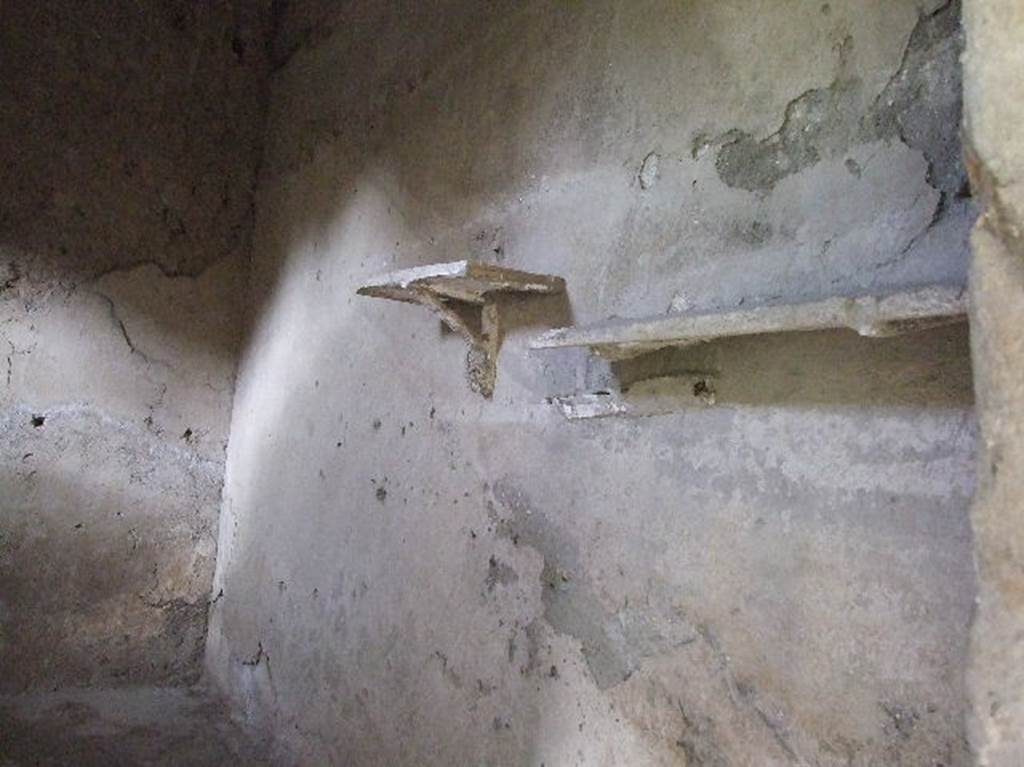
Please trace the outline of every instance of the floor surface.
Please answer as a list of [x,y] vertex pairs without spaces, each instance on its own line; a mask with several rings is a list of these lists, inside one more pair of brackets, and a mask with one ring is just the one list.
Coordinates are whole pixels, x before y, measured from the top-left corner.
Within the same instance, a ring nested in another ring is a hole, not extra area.
[[265,766],[270,764],[263,749],[246,736],[221,703],[199,690],[149,687],[120,690],[71,690],[16,696],[0,696],[0,767],[165,767],[181,765],[191,767]]

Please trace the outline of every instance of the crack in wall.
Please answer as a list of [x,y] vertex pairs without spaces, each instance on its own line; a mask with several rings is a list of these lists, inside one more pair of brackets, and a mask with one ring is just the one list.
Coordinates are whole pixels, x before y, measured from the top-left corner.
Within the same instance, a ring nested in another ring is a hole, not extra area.
[[159,365],[168,368],[173,367],[169,362],[156,358],[141,350],[133,341],[124,322],[119,315],[116,304],[112,298],[97,290],[89,291],[104,301],[107,305],[111,321],[129,349],[131,354],[139,356],[148,365]]
[[13,342],[5,338],[4,340],[10,348],[10,353],[6,355],[5,359],[6,361],[6,384],[9,388],[12,384],[13,374],[13,357],[17,352],[16,348]]
[[[890,257],[873,263],[871,268],[875,270],[889,268],[903,261],[929,234],[941,221],[948,209],[944,192],[940,198],[927,225],[910,239],[897,253]],[[916,207],[918,198],[916,198],[910,208]],[[833,279],[833,283],[839,281]]]
[[492,506],[490,512],[500,535],[535,549],[545,559],[541,577],[544,618],[555,630],[579,640],[584,658],[597,687],[605,691],[624,682],[634,673],[644,659],[669,652],[697,640],[697,631],[678,610],[673,609],[669,595],[653,583],[644,605],[626,605],[614,611],[607,608],[588,579],[575,544],[566,538],[520,487],[509,478],[501,478],[494,483],[493,496],[511,516],[503,517]]
[[186,279],[197,280],[213,267],[220,263],[222,259],[215,259],[193,269],[174,269],[155,259],[138,259],[129,262],[117,264],[94,273],[89,279],[85,280],[82,284],[96,283],[111,275],[129,273],[141,268],[152,266],[159,270],[162,276],[169,279]]
[[683,724],[683,732],[676,741],[675,745],[685,753],[687,767],[729,767],[729,760],[722,751],[715,733],[715,723],[708,717],[688,712],[682,701],[678,700],[677,705]]
[[10,350],[4,357],[5,363],[5,369],[4,374],[6,386],[13,387],[14,383],[14,358],[20,356],[31,355],[38,345],[35,343],[30,344],[27,348],[20,348],[12,341],[8,338],[0,334],[0,338],[7,344]]
[[[555,631],[577,639],[595,685],[604,692],[627,681],[644,659],[663,655],[698,641],[705,646],[712,660],[710,675],[718,680],[735,710],[746,715],[756,726],[763,727],[792,764],[805,764],[778,714],[763,704],[756,689],[750,684],[738,682],[717,637],[707,625],[693,625],[678,608],[672,608],[668,586],[663,595],[653,582],[642,606],[625,605],[618,612],[607,609],[587,579],[575,545],[563,535],[511,478],[505,477],[494,482],[493,496],[511,516],[503,517],[492,507],[490,513],[499,535],[535,549],[543,558],[542,583],[543,617]],[[696,764],[725,765],[724,757],[714,740],[710,719],[702,726],[693,712],[687,712],[680,701],[679,706],[688,731],[675,743]]]
[[749,709],[767,730],[783,752],[796,764],[806,764],[791,743],[789,734],[785,726],[760,703],[758,692],[753,685],[738,682],[732,670],[728,654],[723,650],[717,637],[707,625],[701,625],[698,629],[698,633],[711,652],[716,664],[716,672],[726,686],[730,700],[737,709]]

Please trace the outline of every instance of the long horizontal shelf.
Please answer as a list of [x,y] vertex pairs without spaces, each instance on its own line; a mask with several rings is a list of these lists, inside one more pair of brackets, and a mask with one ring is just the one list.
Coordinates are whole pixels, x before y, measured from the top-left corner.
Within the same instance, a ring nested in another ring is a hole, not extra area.
[[503,268],[498,266],[463,260],[454,262],[429,265],[390,272],[371,279],[357,290],[360,295],[417,303],[422,303],[422,297],[425,293],[441,300],[478,304],[484,303],[486,295],[496,293],[526,293],[541,294],[562,293],[566,286],[561,277],[538,274]]
[[758,307],[720,312],[671,314],[639,319],[618,319],[583,327],[571,327],[552,330],[533,340],[531,348],[589,347],[601,356],[612,359],[622,359],[669,347],[682,347],[723,338],[760,334],[798,332],[834,329],[851,329],[863,336],[884,337],[961,321],[968,310],[965,289],[938,286],[880,296],[836,297],[809,303]]

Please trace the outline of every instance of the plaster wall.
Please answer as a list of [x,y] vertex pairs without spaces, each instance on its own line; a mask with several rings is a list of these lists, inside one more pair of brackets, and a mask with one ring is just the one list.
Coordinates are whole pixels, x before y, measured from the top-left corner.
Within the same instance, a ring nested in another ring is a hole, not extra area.
[[216,542],[216,531],[251,227],[252,187],[262,127],[261,94],[266,19],[258,7],[181,3],[85,2],[19,2],[0,5],[0,311],[0,693],[69,686],[188,682],[199,676]]
[[[572,351],[529,353],[526,341],[545,327],[607,318],[885,290],[934,282],[963,285],[972,212],[959,162],[959,6],[940,2],[710,2],[470,3],[351,3],[298,45],[272,77],[268,134],[257,201],[251,327],[235,393],[207,653],[208,670],[254,722],[277,733],[281,761],[313,765],[967,765],[964,666],[974,594],[968,503],[974,488],[975,429],[966,329],[953,327],[892,340],[863,340],[841,333],[734,341],[612,366]],[[464,344],[419,308],[355,297],[362,279],[381,270],[469,257],[566,277],[568,297],[508,302],[496,394],[483,401],[465,384]],[[653,418],[566,423],[546,398],[695,370],[717,375],[717,404]]]

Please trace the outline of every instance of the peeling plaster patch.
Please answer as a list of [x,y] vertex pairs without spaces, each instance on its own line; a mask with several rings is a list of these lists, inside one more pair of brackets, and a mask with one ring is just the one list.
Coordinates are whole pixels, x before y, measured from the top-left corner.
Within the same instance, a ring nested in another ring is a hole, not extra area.
[[534,549],[545,559],[541,576],[544,619],[557,631],[580,641],[582,653],[597,687],[603,691],[617,686],[629,678],[645,658],[661,655],[695,641],[699,634],[680,611],[671,607],[668,589],[653,583],[642,607],[625,606],[614,611],[607,608],[590,583],[580,560],[577,546],[543,512],[536,508],[529,497],[513,479],[505,477],[495,482],[493,488],[494,497],[509,515],[503,516],[493,509],[491,513],[501,535]]
[[961,193],[967,181],[962,158],[960,131],[962,108],[962,73],[959,61],[965,44],[960,23],[960,0],[947,0],[936,9],[923,15],[910,36],[901,65],[877,99],[862,125],[862,133],[868,139],[897,137],[910,147],[922,152],[928,161],[930,169],[929,183],[947,195]]
[[[806,91],[788,104],[780,130],[761,141],[746,133],[729,132],[734,136],[723,144],[715,163],[721,179],[729,186],[757,192],[770,192],[780,180],[828,158],[840,155],[855,144],[895,138],[924,153],[930,165],[930,183],[945,194],[957,193],[966,181],[960,157],[961,76],[958,61],[962,47],[959,0],[949,0],[941,8],[920,18],[908,41],[900,67],[863,117],[857,115],[864,85],[850,66],[850,53],[855,43],[848,35],[838,49],[838,74],[830,87]],[[699,138],[700,147],[709,146],[709,139]]]
[[652,152],[647,155],[643,161],[638,174],[639,183],[643,190],[649,190],[654,186],[658,178],[660,157],[657,153]]
[[856,94],[860,82],[848,72],[850,55],[854,42],[848,35],[839,47],[839,73],[830,87],[806,91],[786,106],[782,125],[776,133],[762,140],[744,132],[733,132],[734,138],[723,145],[716,158],[716,167],[720,177],[729,186],[753,191],[768,192],[781,180],[819,162],[823,156],[851,143],[858,110]]
[[488,573],[485,579],[485,587],[487,592],[493,592],[498,585],[507,586],[514,584],[519,580],[518,573],[511,567],[492,556],[489,561],[488,568]]
[[691,158],[694,160],[699,160],[710,150],[737,139],[743,135],[738,131],[732,131],[717,139],[709,136],[703,132],[696,134],[691,141]]

